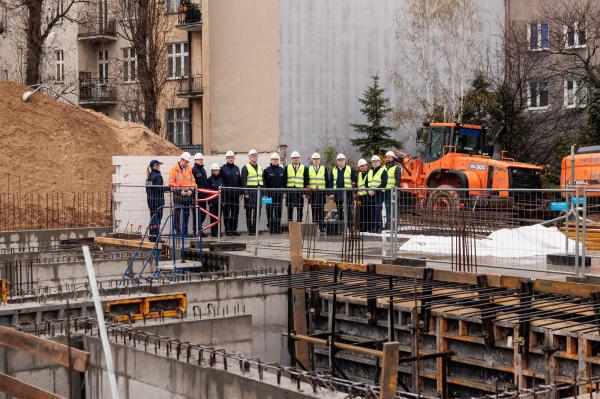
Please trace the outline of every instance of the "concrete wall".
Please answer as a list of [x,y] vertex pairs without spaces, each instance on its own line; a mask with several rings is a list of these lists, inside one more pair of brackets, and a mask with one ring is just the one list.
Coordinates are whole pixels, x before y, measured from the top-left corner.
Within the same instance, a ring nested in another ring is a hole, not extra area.
[[[0,346],[0,371],[24,382],[35,386],[64,397],[69,397],[69,390],[68,369],[45,361],[26,352],[14,349],[4,346]],[[74,371],[73,376],[73,392],[72,399],[76,399],[80,397],[78,388],[80,384],[80,373]],[[67,342],[65,337],[51,339],[63,343]],[[7,399],[10,397],[0,391],[0,399]]]
[[0,252],[5,253],[16,252],[26,252],[35,251],[42,247],[60,244],[61,240],[73,240],[85,238],[92,238],[98,235],[104,235],[110,231],[106,228],[75,228],[71,229],[39,230],[9,232],[0,232]]
[[210,302],[222,312],[228,310],[232,315],[234,307],[239,305],[243,313],[252,315],[252,345],[254,355],[265,361],[285,363],[288,358],[287,348],[281,334],[287,327],[287,293],[285,289],[266,286],[244,280],[215,280],[198,283],[177,283],[155,287],[151,292],[157,294],[165,294],[178,292],[187,293],[188,309],[188,315],[191,315],[193,304],[199,304],[204,310]]
[[279,129],[278,122],[278,0],[262,0],[259,7],[256,2],[233,0],[204,1],[204,13],[207,17],[208,24],[208,38],[204,35],[203,57],[207,66],[203,71],[208,93],[205,98],[208,105],[210,137],[205,149],[207,153],[232,151],[245,152],[253,147],[260,151],[271,151],[277,149]]
[[[254,372],[244,375],[238,373],[239,368],[234,363],[228,371],[215,368],[205,368],[192,363],[180,362],[173,358],[169,358],[116,344],[111,344],[115,365],[120,396],[123,399],[143,398],[202,399],[275,399],[283,398],[296,399],[315,397],[324,398],[343,398],[342,394],[322,390],[313,396],[311,389],[304,384],[301,392],[296,391],[295,384],[290,384],[289,380],[283,378],[281,386],[277,386],[273,376],[266,373],[264,381],[259,381]],[[84,337],[85,350],[91,353],[90,366],[86,374],[86,399],[102,399],[111,395],[104,363],[104,358],[100,341],[92,337]]]
[[[247,356],[253,356],[252,339],[252,316],[248,314],[202,319],[188,319],[184,320],[172,319],[165,320],[165,323],[156,323],[145,325],[137,325],[138,329],[151,333],[172,338],[177,339],[183,342],[190,342],[196,344],[211,346],[231,352],[241,353]],[[191,316],[190,312],[187,316]]]

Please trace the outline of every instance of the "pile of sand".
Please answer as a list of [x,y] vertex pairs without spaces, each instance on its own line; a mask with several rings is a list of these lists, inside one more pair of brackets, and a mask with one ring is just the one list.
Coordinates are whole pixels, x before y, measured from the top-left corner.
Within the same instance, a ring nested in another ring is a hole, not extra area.
[[58,192],[111,191],[113,171],[112,156],[121,155],[176,155],[181,152],[176,146],[140,125],[118,121],[96,112],[56,101],[40,93],[36,93],[26,104],[22,100],[22,95],[29,88],[16,82],[0,81],[0,175],[0,192]]

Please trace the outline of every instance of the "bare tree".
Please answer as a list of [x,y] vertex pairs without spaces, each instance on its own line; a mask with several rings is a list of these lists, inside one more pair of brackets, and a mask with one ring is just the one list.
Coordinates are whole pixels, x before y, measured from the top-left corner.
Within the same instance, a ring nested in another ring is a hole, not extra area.
[[397,119],[412,119],[424,116],[429,120],[437,116],[445,120],[455,120],[461,116],[462,99],[476,70],[481,66],[474,62],[483,51],[478,40],[481,26],[479,15],[471,0],[405,0],[396,16],[396,35],[401,62],[394,78],[397,88],[406,94],[403,98],[409,101],[404,104],[400,104],[396,114]]
[[161,133],[161,122],[159,114],[160,100],[163,94],[167,80],[166,51],[171,35],[171,27],[166,12],[166,5],[165,0],[127,0],[121,2],[123,16],[119,33],[130,45],[136,57],[137,85],[132,87],[128,95],[130,96],[129,106],[142,116],[144,125],[156,133]]
[[32,85],[42,83],[43,79],[42,69],[46,52],[46,42],[55,27],[64,21],[76,22],[78,18],[77,4],[85,3],[88,0],[0,0],[7,10],[17,17],[14,22],[23,33],[25,48],[25,84]]

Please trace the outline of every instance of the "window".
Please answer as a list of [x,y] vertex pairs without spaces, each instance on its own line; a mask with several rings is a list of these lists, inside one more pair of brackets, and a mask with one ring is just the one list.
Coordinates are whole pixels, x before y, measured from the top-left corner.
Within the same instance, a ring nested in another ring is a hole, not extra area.
[[58,18],[56,24],[62,24],[64,15],[64,8],[65,0],[53,0],[55,1],[54,10],[54,18]]
[[586,87],[584,83],[581,79],[569,78],[565,79],[564,86],[564,106],[567,108],[576,108],[585,107],[587,99],[587,91]]
[[177,0],[166,0],[166,13],[177,13],[178,11],[179,1]]
[[166,138],[177,145],[187,145],[191,144],[191,136],[189,120],[189,112],[187,108],[166,109]]
[[587,43],[587,35],[585,27],[582,26],[576,22],[570,26],[564,26],[565,36],[565,48],[582,48],[586,47]]
[[122,113],[123,117],[123,121],[129,122],[133,122],[137,123],[142,121],[141,113],[137,111],[126,111]]
[[171,44],[168,44],[167,53],[167,77],[173,79],[189,76],[189,50],[188,43],[175,43]]
[[134,50],[132,47],[122,48],[123,60],[123,81],[128,83],[137,82],[137,58]]
[[99,83],[108,83],[108,51],[106,50],[101,50],[99,51],[98,52],[98,79]]
[[545,108],[549,106],[549,102],[548,83],[546,80],[541,82],[532,82],[528,84],[528,107],[531,109],[541,109]]
[[528,24],[528,35],[529,51],[537,51],[547,49],[549,48],[549,24],[545,22],[540,23],[532,23]]
[[63,83],[64,81],[64,54],[63,50],[57,50],[55,51],[56,59],[56,68],[55,81],[58,83]]

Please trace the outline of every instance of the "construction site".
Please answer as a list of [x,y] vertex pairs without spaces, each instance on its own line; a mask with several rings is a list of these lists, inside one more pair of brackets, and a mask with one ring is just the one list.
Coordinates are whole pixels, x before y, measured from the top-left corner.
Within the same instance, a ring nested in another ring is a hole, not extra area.
[[[39,92],[23,103],[24,86],[1,82],[0,117],[3,135],[17,137],[0,152],[6,161],[0,170],[8,189],[0,197],[0,389],[2,397],[42,398],[538,398],[597,397],[600,390],[600,225],[593,187],[565,187],[558,189],[514,185],[537,176],[536,169],[503,157],[499,174],[516,169],[509,187],[486,186],[475,189],[416,187],[392,189],[392,209],[385,217],[391,227],[378,234],[360,229],[359,202],[347,205],[349,210],[340,222],[334,201],[328,200],[323,231],[307,212],[302,222],[285,221],[276,233],[258,200],[255,231],[233,236],[221,235],[220,211],[215,215],[218,237],[202,237],[212,226],[208,220],[193,234],[175,234],[176,204],[167,192],[162,226],[151,240],[144,173],[149,161],[157,158],[169,165],[179,161],[179,149],[138,125],[116,122],[100,114],[53,101]],[[191,211],[208,213],[201,203],[216,200],[220,209],[227,204],[226,187],[214,192],[196,191]],[[24,149],[46,156],[36,165],[50,173],[18,173]],[[223,155],[207,155],[204,162],[223,162]],[[81,159],[55,155],[84,151]],[[251,211],[241,208],[240,221]],[[27,130],[27,141],[17,139]]]

